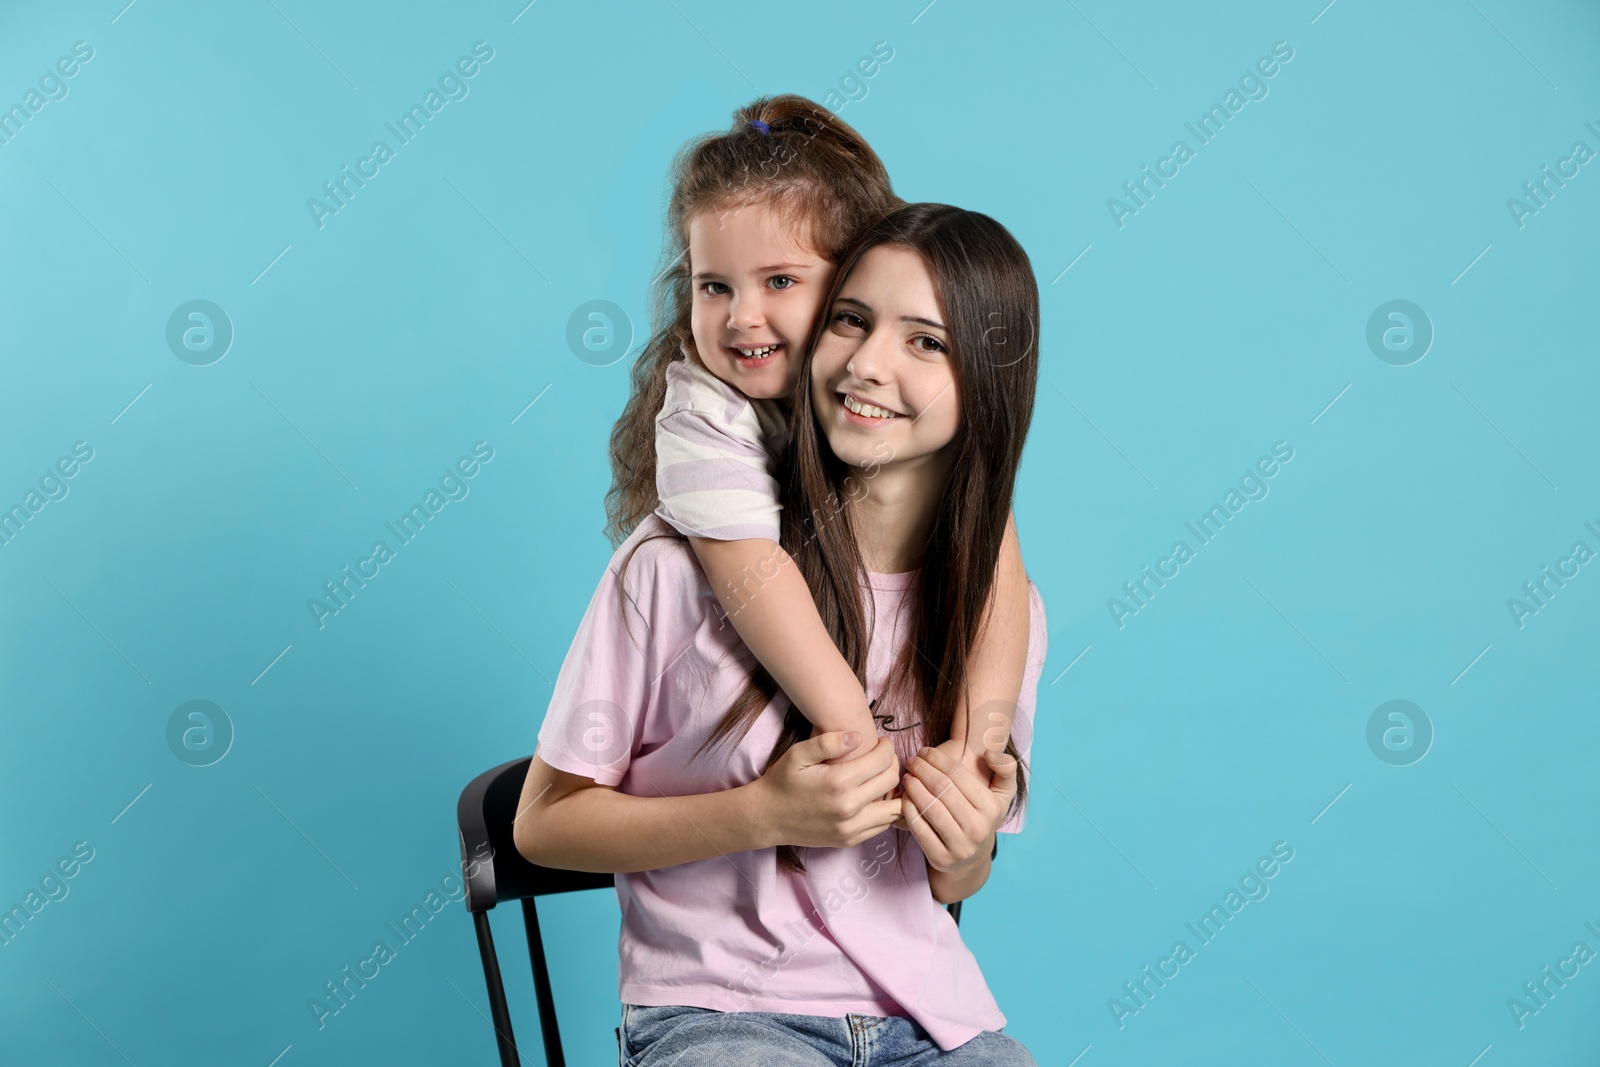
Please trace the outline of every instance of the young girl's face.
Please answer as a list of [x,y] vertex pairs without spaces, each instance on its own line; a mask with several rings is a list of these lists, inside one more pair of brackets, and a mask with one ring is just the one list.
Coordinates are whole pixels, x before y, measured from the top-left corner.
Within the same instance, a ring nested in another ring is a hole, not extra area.
[[812,402],[819,424],[836,457],[855,468],[949,459],[960,421],[959,397],[936,283],[924,259],[912,249],[880,244],[862,255],[841,288],[811,362]]
[[802,348],[813,326],[836,267],[809,246],[792,224],[763,203],[700,211],[688,220],[688,254],[693,290],[691,325],[696,351],[712,374],[752,398],[788,398],[797,378]]

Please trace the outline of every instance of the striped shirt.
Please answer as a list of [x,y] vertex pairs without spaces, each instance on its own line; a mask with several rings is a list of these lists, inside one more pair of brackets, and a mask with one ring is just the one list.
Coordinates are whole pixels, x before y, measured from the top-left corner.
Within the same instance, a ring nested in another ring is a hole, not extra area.
[[681,534],[723,540],[763,537],[778,541],[780,508],[775,461],[788,442],[787,419],[775,400],[750,398],[721,380],[686,353],[668,365],[666,396],[655,421],[658,505],[656,514]]

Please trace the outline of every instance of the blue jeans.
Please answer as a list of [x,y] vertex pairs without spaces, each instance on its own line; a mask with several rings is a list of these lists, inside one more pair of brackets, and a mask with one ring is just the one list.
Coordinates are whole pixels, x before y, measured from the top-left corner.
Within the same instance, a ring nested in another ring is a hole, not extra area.
[[1037,1067],[1036,1061],[1017,1040],[999,1031],[984,1031],[954,1050],[942,1051],[923,1028],[909,1017],[854,1014],[839,1017],[763,1012],[723,1012],[692,1006],[643,1006],[624,1003],[621,1024],[617,1029],[620,1067],[902,1067]]

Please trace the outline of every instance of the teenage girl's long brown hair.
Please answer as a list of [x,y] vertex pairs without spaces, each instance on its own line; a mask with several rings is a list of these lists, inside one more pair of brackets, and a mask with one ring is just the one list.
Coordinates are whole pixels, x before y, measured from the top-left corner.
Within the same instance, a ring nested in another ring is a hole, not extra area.
[[606,497],[607,535],[615,547],[658,507],[654,421],[665,397],[667,368],[682,348],[693,349],[691,328],[692,288],[687,252],[689,221],[696,213],[762,203],[792,222],[816,252],[835,264],[856,231],[903,203],[893,192],[885,166],[859,133],[823,106],[797,94],[762,97],[735,111],[731,128],[694,139],[679,152],[673,165],[661,272],[651,286],[653,333],[632,366],[630,397],[609,438],[613,480]]
[[[910,248],[927,262],[939,295],[960,411],[954,459],[917,576],[905,595],[910,600],[907,642],[892,668],[877,708],[903,727],[920,711],[920,729],[894,732],[903,761],[922,744],[936,745],[949,737],[994,578],[1035,395],[1038,366],[1038,290],[1027,254],[1007,230],[989,216],[945,205],[909,204],[870,224],[848,248],[807,345],[793,398],[791,439],[780,464],[782,546],[798,565],[829,633],[864,687],[867,652],[875,621],[865,619],[859,585],[866,571],[852,524],[852,504],[864,489],[860,474],[838,460],[819,433],[810,387],[812,357],[852,268],[869,249],[884,246]],[[730,737],[740,737],[780,691],[768,672],[756,662],[746,686],[698,752]],[[768,759],[769,768],[790,746],[811,736],[812,724],[789,702],[781,733]],[[1027,775],[1012,737],[1003,751],[1019,761],[1017,793],[1008,815],[1027,800]],[[780,870],[805,869],[796,845],[777,847]]]

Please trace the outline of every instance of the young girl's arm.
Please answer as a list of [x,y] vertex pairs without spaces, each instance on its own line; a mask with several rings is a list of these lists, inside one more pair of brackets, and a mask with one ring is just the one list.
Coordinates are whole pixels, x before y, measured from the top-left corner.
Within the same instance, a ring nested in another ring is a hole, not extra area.
[[967,687],[958,706],[952,728],[950,751],[986,784],[992,773],[982,751],[987,747],[1002,750],[1009,735],[1025,672],[1030,628],[1030,596],[1013,517],[1009,515],[989,601],[976,645],[969,662]]
[[[958,704],[950,738],[933,747],[961,762],[986,786],[994,773],[984,755],[985,748],[1003,750],[1010,733],[1025,673],[1031,621],[1030,595],[1012,515],[1008,520],[989,601],[968,668],[967,688]],[[930,889],[937,901],[946,904],[974,895],[990,874],[989,852],[993,845],[993,833],[987,846],[981,849],[982,862],[960,876],[927,867]],[[894,824],[909,830],[904,816]]]
[[[736,632],[789,698],[819,732],[858,730],[864,742],[876,740],[877,730],[862,686],[834,643],[821,620],[810,590],[793,561],[778,543],[768,538],[723,540],[692,536],[688,539]],[[871,744],[863,743],[833,762],[847,762],[871,750]]]
[[878,734],[864,691],[823,625],[811,593],[792,558],[778,545],[778,487],[769,470],[771,461],[765,439],[775,428],[763,420],[774,415],[719,379],[685,351],[685,358],[668,365],[666,393],[656,423],[658,514],[688,539],[734,630],[794,704],[819,732],[859,730],[864,742],[832,762],[849,762],[870,750]]

